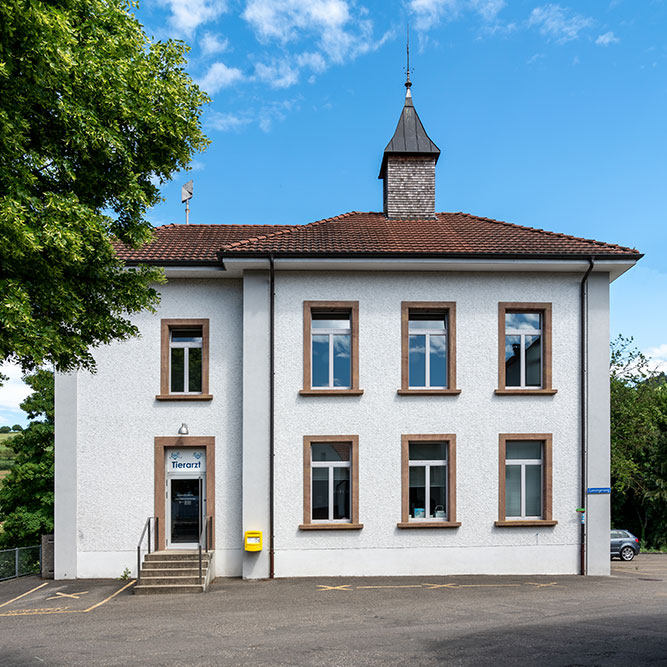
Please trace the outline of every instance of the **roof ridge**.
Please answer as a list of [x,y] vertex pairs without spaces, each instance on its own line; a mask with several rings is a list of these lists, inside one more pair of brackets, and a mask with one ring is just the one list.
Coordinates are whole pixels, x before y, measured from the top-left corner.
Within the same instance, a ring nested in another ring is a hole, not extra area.
[[260,227],[288,227],[299,226],[292,224],[270,223],[252,223],[248,224],[230,223],[193,223],[185,225],[181,223],[166,223],[166,224],[153,227],[153,229],[180,228],[186,229],[199,228],[237,228]]
[[499,225],[521,229],[533,232],[571,240],[580,241],[617,249],[628,251],[637,251],[636,248],[631,248],[617,244],[581,237],[551,231],[540,228],[531,227],[508,222],[475,215],[460,211],[453,214],[497,224]]
[[222,246],[222,250],[227,250],[241,246],[259,241],[262,241],[295,231],[302,229],[308,228],[325,223],[336,221],[358,213],[357,211],[351,211],[333,217],[324,219],[301,225],[292,225],[287,229],[281,230],[268,234],[246,239]]

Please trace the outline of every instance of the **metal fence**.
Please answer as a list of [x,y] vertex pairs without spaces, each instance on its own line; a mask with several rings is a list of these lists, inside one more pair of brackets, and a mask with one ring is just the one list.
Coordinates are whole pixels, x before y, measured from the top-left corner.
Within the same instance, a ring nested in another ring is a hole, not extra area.
[[4,580],[28,575],[39,574],[41,569],[41,546],[31,546],[11,549],[0,550],[0,581]]

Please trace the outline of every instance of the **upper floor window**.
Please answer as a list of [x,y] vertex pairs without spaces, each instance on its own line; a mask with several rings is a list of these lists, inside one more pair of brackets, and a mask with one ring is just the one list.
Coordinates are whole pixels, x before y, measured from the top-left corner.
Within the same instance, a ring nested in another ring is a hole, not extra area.
[[304,302],[304,387],[301,394],[351,393],[356,394],[362,393],[358,386],[358,302]]
[[456,367],[455,352],[455,304],[450,302],[402,302],[402,386],[398,393],[460,393],[456,388],[455,371]]
[[209,319],[163,319],[161,323],[161,348],[161,392],[156,398],[160,400],[208,400],[213,397],[208,393],[209,365]]
[[551,386],[551,304],[519,303],[500,303],[499,308],[499,390],[495,393],[508,393],[514,391],[526,392],[555,393]]
[[170,393],[202,393],[202,345],[203,339],[201,326],[187,329],[174,328],[170,329]]

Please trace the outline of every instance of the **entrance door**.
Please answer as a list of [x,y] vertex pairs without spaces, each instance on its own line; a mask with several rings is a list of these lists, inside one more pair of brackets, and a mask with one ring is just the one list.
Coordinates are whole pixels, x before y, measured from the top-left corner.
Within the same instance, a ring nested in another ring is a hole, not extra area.
[[172,477],[169,481],[169,508],[170,512],[169,525],[168,548],[194,548],[198,545],[202,527],[203,504],[202,487],[202,477],[190,478]]
[[191,448],[177,450],[169,450],[166,454],[166,517],[165,546],[169,549],[190,549],[197,548],[206,514],[206,458],[204,450]]

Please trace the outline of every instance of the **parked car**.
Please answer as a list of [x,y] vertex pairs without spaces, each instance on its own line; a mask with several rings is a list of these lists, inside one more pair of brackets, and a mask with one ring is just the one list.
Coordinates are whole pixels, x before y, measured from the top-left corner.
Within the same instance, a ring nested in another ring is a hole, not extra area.
[[610,543],[611,558],[616,556],[625,561],[631,561],[640,551],[639,539],[627,530],[611,530]]

